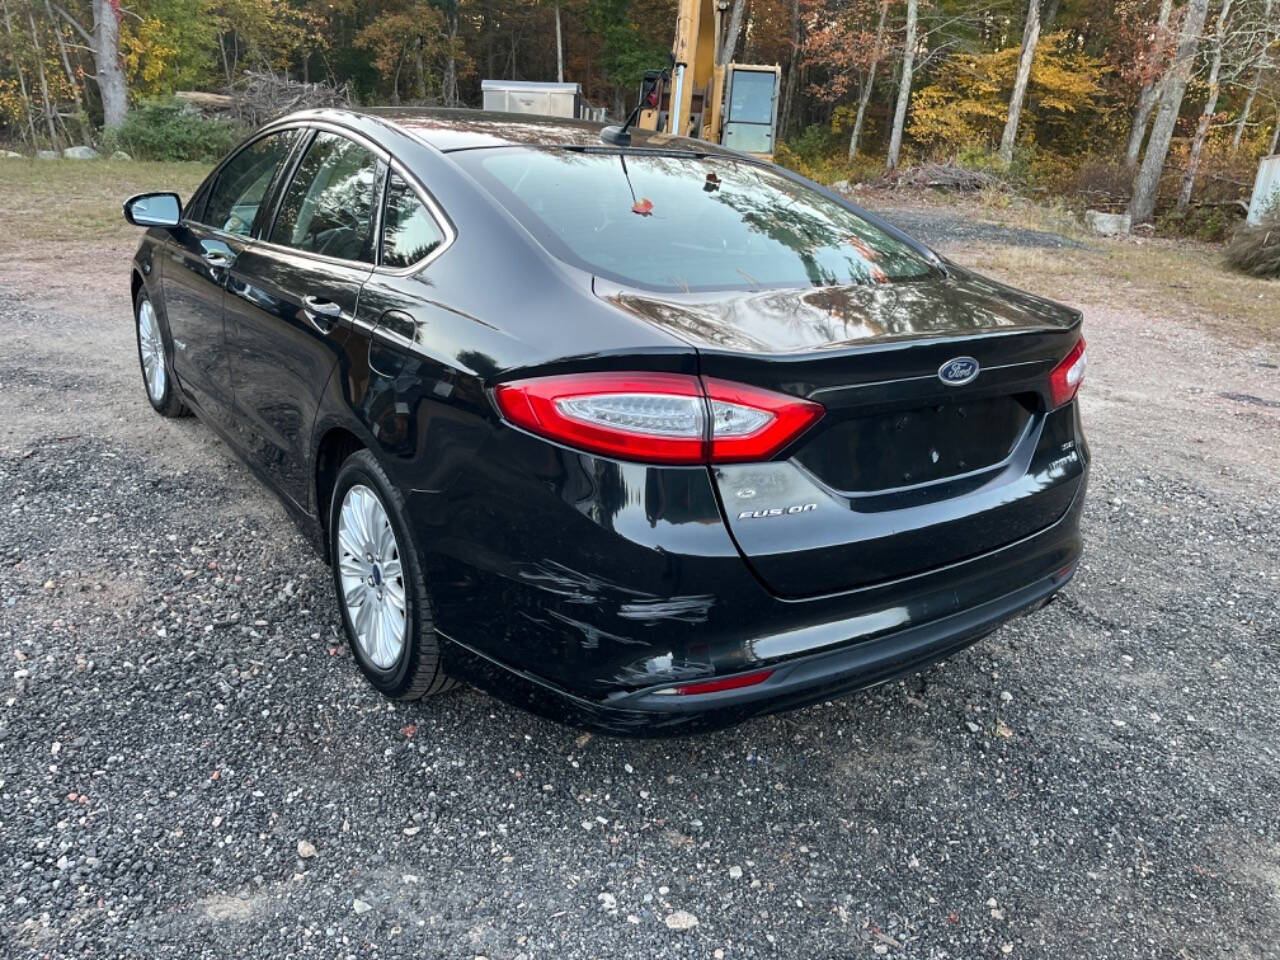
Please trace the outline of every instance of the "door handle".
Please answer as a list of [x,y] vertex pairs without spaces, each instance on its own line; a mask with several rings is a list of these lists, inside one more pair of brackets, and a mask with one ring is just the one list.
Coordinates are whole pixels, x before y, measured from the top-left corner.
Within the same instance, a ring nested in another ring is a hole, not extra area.
[[341,304],[325,298],[308,295],[303,298],[303,311],[307,318],[314,328],[323,334],[328,334],[332,332],[342,312]]
[[235,258],[234,255],[222,250],[212,249],[214,250],[207,250],[201,255],[204,262],[210,266],[221,269],[229,268],[233,263]]
[[326,317],[335,318],[341,315],[341,305],[328,299],[314,296],[305,296],[303,302],[306,310],[310,313]]

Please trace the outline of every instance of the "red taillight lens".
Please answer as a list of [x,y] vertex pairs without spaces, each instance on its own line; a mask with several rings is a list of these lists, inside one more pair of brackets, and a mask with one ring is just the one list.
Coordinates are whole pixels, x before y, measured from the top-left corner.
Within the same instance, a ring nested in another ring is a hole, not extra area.
[[529,431],[576,448],[621,459],[661,464],[697,464],[754,461],[770,458],[822,415],[822,405],[753,387],[689,375],[654,373],[599,373],[530,379],[498,385],[494,395],[500,411],[508,421]]
[[1081,338],[1068,354],[1052,371],[1049,378],[1050,408],[1057,409],[1072,400],[1080,388],[1087,366],[1086,342]]
[[703,378],[711,412],[711,463],[755,462],[769,459],[821,418],[825,410],[820,404],[732,382]]
[[586,374],[525,380],[499,385],[494,393],[499,409],[511,423],[570,446],[623,459],[675,464],[703,462],[705,455],[705,402],[696,376],[639,373],[635,374]]

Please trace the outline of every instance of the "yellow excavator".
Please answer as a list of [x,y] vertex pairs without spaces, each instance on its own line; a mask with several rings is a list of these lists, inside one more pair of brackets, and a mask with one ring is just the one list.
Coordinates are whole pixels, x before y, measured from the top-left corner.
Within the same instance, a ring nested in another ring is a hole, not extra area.
[[716,52],[723,34],[723,19],[729,0],[679,0],[675,36],[669,69],[648,71],[644,78],[639,105],[622,127],[607,127],[602,136],[610,142],[625,145],[631,141],[627,129],[632,126],[676,136],[696,137],[769,160],[774,152],[781,73],[778,65],[716,64]]

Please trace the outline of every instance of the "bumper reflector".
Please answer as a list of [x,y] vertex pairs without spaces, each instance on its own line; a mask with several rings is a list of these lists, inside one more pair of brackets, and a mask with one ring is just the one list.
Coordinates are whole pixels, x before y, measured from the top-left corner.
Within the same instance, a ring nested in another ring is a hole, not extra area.
[[716,679],[682,684],[654,692],[661,694],[695,695],[712,693],[758,685],[768,679],[774,673],[774,669],[765,669],[749,673]]

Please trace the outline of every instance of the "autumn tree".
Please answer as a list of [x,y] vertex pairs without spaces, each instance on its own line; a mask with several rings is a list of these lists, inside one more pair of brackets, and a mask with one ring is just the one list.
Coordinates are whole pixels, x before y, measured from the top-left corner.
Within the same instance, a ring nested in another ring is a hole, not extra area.
[[907,0],[906,23],[902,62],[892,130],[886,165],[889,170],[895,169],[899,162],[903,135],[908,105],[911,95],[914,61],[916,52],[918,13],[918,0]]
[[1017,70],[1000,144],[999,155],[1002,164],[1007,167],[1012,161],[1013,150],[1016,143],[1021,113],[1041,30],[1040,0],[1029,0],[1028,9],[1021,43]]
[[1152,112],[1158,102],[1160,91],[1159,83],[1169,66],[1169,54],[1172,49],[1170,23],[1173,7],[1172,0],[1161,0],[1155,21],[1139,20],[1136,25],[1126,24],[1129,30],[1138,34],[1130,49],[1122,50],[1117,66],[1121,71],[1138,79],[1140,86],[1125,153],[1125,165],[1132,168],[1137,165]]
[[[1255,103],[1263,86],[1263,80],[1270,72],[1274,72],[1273,47],[1280,48],[1280,12],[1277,8],[1275,0],[1264,0],[1257,36],[1253,44],[1254,49],[1248,57],[1247,69],[1252,75],[1246,98],[1235,124],[1231,148],[1232,155],[1238,152]],[[1280,134],[1280,123],[1276,131]]]
[[[993,53],[957,53],[946,59],[935,72],[930,83],[920,88],[914,98],[909,132],[916,142],[958,150],[966,146],[991,147],[1006,121],[1011,79],[1021,55],[1019,47],[1009,47]],[[1109,70],[1103,61],[1079,51],[1071,32],[1062,31],[1045,36],[1039,43],[1026,80],[1024,130],[1029,130],[1037,143],[1055,144],[1064,150],[1088,142],[1089,130],[1107,110],[1102,80]]]
[[808,0],[803,7],[804,15],[811,25],[806,34],[801,63],[815,70],[820,78],[808,85],[807,93],[820,102],[838,104],[846,102],[853,90],[857,89],[857,106],[848,146],[848,156],[852,159],[857,153],[878,68],[885,51],[885,36],[890,5],[889,0]]
[[1142,164],[1135,178],[1129,208],[1132,222],[1141,223],[1150,219],[1155,209],[1158,186],[1199,46],[1207,12],[1208,0],[1189,0],[1180,29],[1177,50],[1172,63],[1162,84],[1159,106]]
[[1209,125],[1215,113],[1221,89],[1220,82],[1227,37],[1233,29],[1232,13],[1238,10],[1235,0],[1223,0],[1210,38],[1211,64],[1207,81],[1208,93],[1199,117],[1191,145],[1187,165],[1177,203],[1179,211],[1185,210],[1190,201]]

